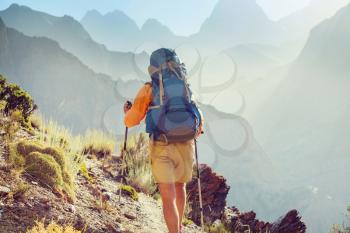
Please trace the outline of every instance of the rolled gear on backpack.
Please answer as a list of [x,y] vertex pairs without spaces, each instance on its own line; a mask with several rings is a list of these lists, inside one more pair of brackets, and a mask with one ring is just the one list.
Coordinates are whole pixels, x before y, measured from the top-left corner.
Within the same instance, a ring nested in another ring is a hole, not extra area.
[[195,138],[200,126],[201,118],[197,105],[192,99],[192,93],[187,82],[185,65],[181,63],[174,50],[162,48],[153,52],[150,58],[150,64],[149,71],[152,81],[152,102],[146,116],[146,132],[152,135],[156,138],[163,137],[169,142],[181,142],[190,140]]

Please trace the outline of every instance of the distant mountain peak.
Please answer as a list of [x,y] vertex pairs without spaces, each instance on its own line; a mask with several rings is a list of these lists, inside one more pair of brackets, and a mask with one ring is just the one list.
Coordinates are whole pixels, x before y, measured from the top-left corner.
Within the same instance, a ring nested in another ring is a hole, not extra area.
[[150,36],[165,37],[163,36],[169,37],[170,35],[170,37],[174,36],[174,34],[168,27],[164,25],[156,19],[152,18],[148,18],[150,19],[147,19],[143,25],[142,24],[141,30],[144,34],[146,36]]
[[86,15],[93,16],[102,16],[102,15],[98,10],[94,9],[87,11]]
[[117,16],[121,16],[128,17],[128,18],[130,17],[123,12],[123,11],[116,9],[112,11],[107,13],[106,15],[105,13],[105,16],[112,15]]
[[20,5],[16,3],[11,4],[8,8],[10,9],[13,9],[20,8]]
[[166,30],[171,33],[170,29],[166,26],[157,20],[158,19],[153,18],[149,18],[149,20],[148,18],[142,26],[141,29],[142,31],[156,28],[159,29]]
[[215,47],[215,50],[220,49],[225,49],[241,43],[259,43],[275,45],[280,44],[285,34],[282,28],[276,23],[269,19],[261,7],[256,2],[256,0],[219,0],[208,18],[202,23],[200,30],[196,35],[198,43],[203,43],[202,46],[206,48]]
[[14,3],[10,5],[7,9],[8,11],[12,11],[25,10],[33,10],[29,7],[24,5],[20,5],[16,3]]

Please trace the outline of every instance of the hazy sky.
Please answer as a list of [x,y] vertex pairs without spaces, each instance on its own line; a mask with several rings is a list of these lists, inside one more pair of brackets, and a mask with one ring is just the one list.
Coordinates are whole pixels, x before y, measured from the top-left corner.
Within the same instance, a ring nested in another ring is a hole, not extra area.
[[[54,15],[60,16],[67,14],[72,16],[80,20],[87,11],[92,9],[96,9],[102,13],[106,13],[115,9],[120,9],[135,20],[140,27],[146,19],[151,17],[157,19],[167,26],[177,34],[182,35],[192,34],[198,30],[201,24],[210,14],[213,8],[218,0],[179,0],[175,1],[153,0],[49,0],[0,0],[0,10],[7,8],[10,4],[15,3],[28,6],[34,9],[47,12]],[[277,19],[289,14],[298,9],[302,8],[308,4],[309,0],[256,0],[262,7],[271,19]]]

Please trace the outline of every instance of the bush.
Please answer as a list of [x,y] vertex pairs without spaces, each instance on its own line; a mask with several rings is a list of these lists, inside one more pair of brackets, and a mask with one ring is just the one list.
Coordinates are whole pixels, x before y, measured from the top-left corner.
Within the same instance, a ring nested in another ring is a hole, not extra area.
[[19,117],[21,117],[20,112],[16,111],[15,111],[13,112],[12,112],[10,117],[8,118],[4,118],[0,116],[0,126],[3,130],[4,132],[5,140],[9,142],[12,141],[15,135],[18,131],[20,128],[20,124],[18,120]]
[[80,165],[80,173],[88,182],[93,183],[94,183],[94,179],[89,175],[87,167],[85,162],[82,162]]
[[[73,180],[75,179],[75,175],[79,172],[81,164],[83,160],[82,149],[82,137],[79,135],[74,137],[71,131],[66,128],[61,126],[56,122],[51,120],[47,121],[43,120],[43,118],[36,114],[34,114],[37,122],[40,126],[40,130],[36,132],[36,136],[38,141],[43,145],[54,150],[55,151],[49,153],[49,154],[53,153],[54,157],[58,150],[58,152],[65,155],[63,161],[56,157],[59,163],[69,171],[72,175]],[[48,153],[45,151],[42,153]]]
[[39,152],[31,152],[30,154],[26,155],[26,171],[37,178],[42,182],[52,187],[62,187],[63,185],[62,171],[60,167],[53,157],[52,156],[47,154],[43,154]]
[[6,116],[10,116],[12,112],[17,110],[21,112],[20,122],[22,126],[27,128],[30,127],[28,123],[29,118],[33,111],[37,109],[37,105],[35,105],[33,100],[28,93],[15,84],[8,84],[3,76],[0,75],[0,99],[4,104],[3,111]]
[[71,226],[62,226],[57,224],[53,222],[51,223],[46,227],[45,228],[44,223],[40,222],[36,222],[36,225],[31,229],[25,232],[28,233],[81,233],[81,231],[76,230]]
[[20,142],[10,145],[10,149],[9,162],[13,164],[16,167],[24,167],[24,170],[29,174],[37,178],[43,183],[60,191],[65,192],[70,200],[74,200],[75,195],[74,190],[74,173],[70,170],[67,169],[67,160],[65,155],[63,151],[59,149],[50,147],[45,147],[35,142],[20,141]]

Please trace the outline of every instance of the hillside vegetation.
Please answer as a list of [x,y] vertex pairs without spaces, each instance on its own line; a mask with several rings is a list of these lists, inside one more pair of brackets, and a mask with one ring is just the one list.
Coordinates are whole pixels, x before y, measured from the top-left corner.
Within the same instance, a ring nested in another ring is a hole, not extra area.
[[[113,154],[117,143],[113,136],[100,131],[90,130],[81,135],[75,135],[68,129],[63,127],[51,120],[46,120],[37,112],[34,101],[25,91],[18,86],[7,82],[5,78],[1,75],[0,90],[1,100],[0,121],[0,232],[59,233],[96,232],[165,232],[165,224],[163,220],[159,199],[159,195],[152,176],[150,166],[147,157],[147,146],[145,136],[141,134],[130,138],[125,156],[125,164],[117,154]],[[186,226],[187,232],[198,232],[198,228],[192,223]],[[120,172],[122,167],[125,172],[123,176]]]

